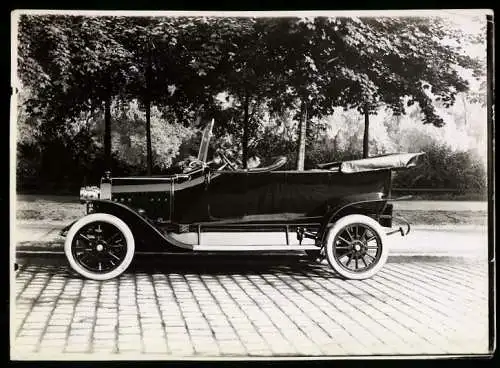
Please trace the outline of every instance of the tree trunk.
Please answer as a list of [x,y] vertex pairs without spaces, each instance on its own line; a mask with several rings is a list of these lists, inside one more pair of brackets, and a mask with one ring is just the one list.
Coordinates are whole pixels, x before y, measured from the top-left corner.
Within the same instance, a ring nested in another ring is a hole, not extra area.
[[462,101],[464,109],[464,127],[467,127],[468,123],[467,118],[467,103],[466,99],[464,95],[462,95]]
[[111,159],[111,96],[109,93],[104,102],[105,114],[104,121],[105,125],[104,134],[104,145],[105,167],[105,171],[111,171],[112,160]]
[[304,171],[305,153],[306,140],[307,122],[307,105],[305,101],[302,101],[301,106],[301,110],[299,128],[299,142],[298,146],[297,165],[297,171]]
[[145,98],[146,120],[146,129],[147,151],[147,175],[152,176],[152,153],[151,130],[150,118],[151,112],[151,76],[152,72],[151,67],[151,54],[150,45],[148,45],[148,58],[146,72],[146,85]]
[[363,158],[368,158],[369,154],[369,111],[367,106],[365,106],[364,113],[364,127],[363,148]]
[[146,101],[146,129],[147,151],[147,175],[152,175],[152,151],[151,136],[150,115],[150,111],[151,107],[150,105],[150,101]]
[[247,168],[248,152],[249,129],[249,99],[248,94],[245,94],[244,107],[244,120],[242,146],[242,154],[243,168],[245,169]]

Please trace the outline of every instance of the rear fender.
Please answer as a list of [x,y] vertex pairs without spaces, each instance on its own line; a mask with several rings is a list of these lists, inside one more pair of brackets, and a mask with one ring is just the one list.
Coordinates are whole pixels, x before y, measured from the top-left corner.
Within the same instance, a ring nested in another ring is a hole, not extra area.
[[330,205],[330,209],[324,218],[318,233],[318,241],[322,244],[324,244],[328,230],[337,220],[345,216],[353,214],[359,214],[371,217],[380,222],[382,226],[389,227],[391,226],[392,211],[392,205],[387,203],[389,199],[387,198],[381,198],[380,192],[375,194],[359,195],[352,197],[347,197],[343,198],[333,205]]

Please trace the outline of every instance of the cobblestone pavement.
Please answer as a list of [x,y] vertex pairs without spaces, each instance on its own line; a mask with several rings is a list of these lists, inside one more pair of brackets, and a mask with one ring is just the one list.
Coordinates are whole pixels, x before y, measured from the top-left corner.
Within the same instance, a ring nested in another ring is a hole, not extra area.
[[15,277],[15,306],[12,319],[13,358],[45,357],[72,359],[78,352],[93,360],[108,352],[118,359],[131,354],[164,359],[231,356],[323,356],[409,354],[453,354],[488,353],[487,263],[483,260],[452,258],[390,260],[382,271],[371,279],[362,281],[347,281],[337,278],[326,265],[308,263],[298,257],[233,259],[225,262],[209,259],[179,258],[171,257],[166,261],[137,260],[136,265],[118,279],[102,282],[81,279],[70,270],[63,259],[55,260],[30,259],[21,261]]

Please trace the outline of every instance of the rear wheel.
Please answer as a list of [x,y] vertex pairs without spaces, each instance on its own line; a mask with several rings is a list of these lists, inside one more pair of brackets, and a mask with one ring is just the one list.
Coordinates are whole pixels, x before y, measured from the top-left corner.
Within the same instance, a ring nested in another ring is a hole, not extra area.
[[126,270],[130,264],[133,258],[135,250],[135,244],[132,232],[125,222],[115,216],[102,213],[96,213],[84,217],[73,224],[67,234],[65,242],[65,253],[71,267],[78,273],[87,278],[95,280],[107,280],[118,276]]
[[383,267],[386,262],[388,255],[388,250],[385,240],[385,234],[380,224],[372,218],[362,215],[349,215],[342,218],[335,223],[330,230],[327,237],[326,248],[326,256],[331,267],[341,276],[348,279],[360,280],[372,277]]

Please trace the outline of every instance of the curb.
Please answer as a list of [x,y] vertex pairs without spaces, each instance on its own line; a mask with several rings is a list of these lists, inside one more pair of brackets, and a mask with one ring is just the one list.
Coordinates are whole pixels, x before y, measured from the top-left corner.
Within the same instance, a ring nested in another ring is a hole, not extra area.
[[433,231],[453,231],[476,232],[488,232],[488,225],[471,225],[467,224],[459,225],[450,224],[442,225],[427,225],[421,224],[423,225],[411,225],[412,230]]

